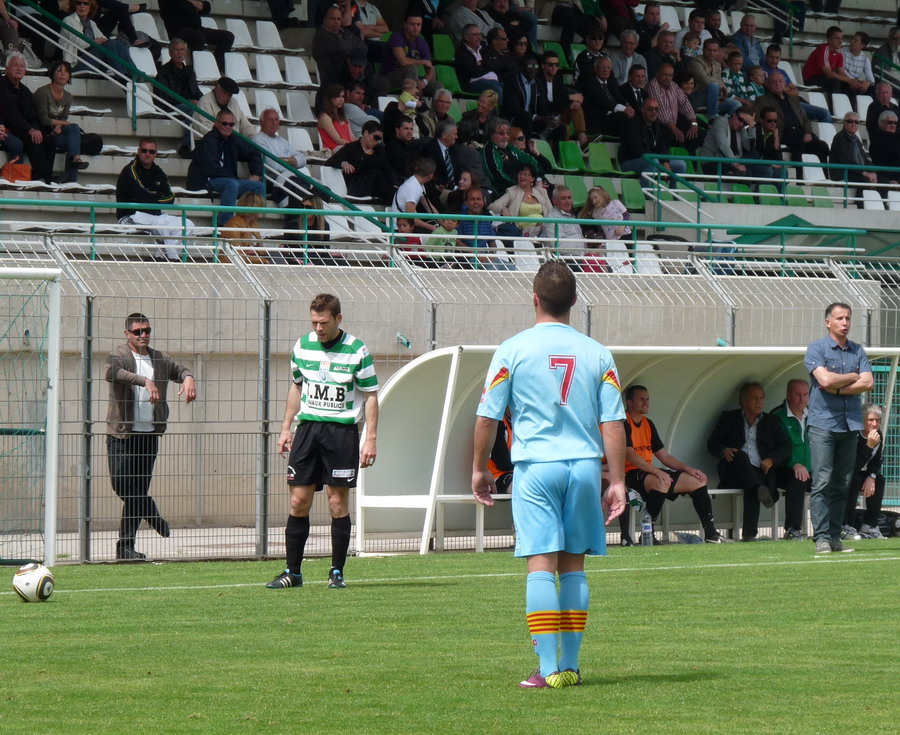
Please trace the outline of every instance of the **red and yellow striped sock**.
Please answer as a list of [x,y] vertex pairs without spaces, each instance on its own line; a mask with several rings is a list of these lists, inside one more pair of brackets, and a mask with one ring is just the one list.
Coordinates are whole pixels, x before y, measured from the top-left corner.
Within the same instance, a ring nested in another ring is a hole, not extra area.
[[560,621],[559,601],[556,586],[556,576],[550,572],[533,572],[528,575],[526,586],[526,616],[533,647],[540,660],[540,674],[545,677],[558,670],[558,656]]

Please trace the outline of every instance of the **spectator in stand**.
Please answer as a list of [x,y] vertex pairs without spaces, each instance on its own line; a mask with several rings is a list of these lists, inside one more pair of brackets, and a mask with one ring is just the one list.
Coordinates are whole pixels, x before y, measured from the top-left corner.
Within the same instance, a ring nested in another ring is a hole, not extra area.
[[486,37],[491,28],[503,26],[489,15],[487,11],[479,9],[479,0],[460,0],[451,9],[447,15],[448,24],[450,35],[459,43],[464,43],[468,25],[475,25],[480,32],[481,37]]
[[452,120],[440,122],[436,130],[434,138],[423,146],[421,150],[421,156],[435,161],[435,172],[426,189],[429,198],[436,209],[440,207],[443,193],[451,191],[456,188],[462,167],[457,155],[458,127]]
[[485,67],[495,72],[502,84],[518,71],[519,56],[512,53],[509,48],[509,34],[504,28],[494,28],[487,35],[487,47],[483,54],[483,63]]
[[225,53],[231,51],[234,41],[234,35],[230,32],[207,27],[202,24],[201,17],[211,15],[211,4],[206,0],[158,0],[159,11],[169,37],[184,39],[191,51],[206,50],[207,45],[211,46],[220,71],[224,74],[225,68],[224,61]]
[[[345,60],[337,75],[337,83],[346,88],[356,81],[366,86],[365,104],[374,111],[378,111],[378,98],[388,94],[388,86],[385,78],[375,74],[373,66],[368,63],[365,49],[356,48]],[[321,83],[316,96],[315,109],[320,109],[322,104],[322,97],[328,85]]]
[[63,182],[76,182],[79,170],[88,168],[88,162],[81,159],[81,130],[79,125],[68,120],[73,98],[65,88],[71,81],[71,67],[66,61],[55,61],[51,67],[48,75],[52,82],[34,91],[33,99],[34,104],[44,137],[49,161],[52,167],[52,156],[58,152],[66,152],[66,170]]
[[326,89],[323,106],[317,120],[317,128],[323,146],[329,150],[334,151],[347,144],[356,140],[351,130],[349,121],[346,116],[343,109],[345,104],[345,89],[339,85],[333,84]]
[[841,50],[843,45],[843,33],[840,27],[832,26],[827,29],[827,43],[821,45],[812,52],[803,66],[803,79],[807,85],[823,87],[828,93],[851,93],[853,85],[850,78],[844,68],[844,56]]
[[383,144],[383,130],[381,124],[376,121],[368,121],[363,125],[361,137],[340,147],[325,161],[324,165],[342,170],[349,195],[357,197],[371,197],[386,205],[393,201],[399,182],[390,165]]
[[776,484],[776,468],[791,457],[791,442],[782,422],[778,418],[764,412],[765,391],[759,382],[747,382],[740,389],[740,409],[723,411],[708,441],[708,452],[718,459],[719,487],[735,487],[744,489],[744,505],[742,541],[755,541],[757,536],[760,504],[772,509],[779,496]]
[[761,112],[764,107],[772,107],[778,114],[778,130],[780,142],[790,150],[792,160],[801,160],[803,152],[816,155],[823,163],[827,163],[829,150],[828,145],[813,134],[811,124],[804,112],[797,97],[784,93],[785,77],[777,70],[769,75],[766,85],[767,93],[756,101],[757,113]]
[[700,34],[694,31],[689,31],[682,38],[682,44],[679,50],[682,61],[678,71],[686,69],[688,64],[693,60],[701,56],[701,38]]
[[385,148],[389,164],[398,180],[405,181],[412,173],[414,159],[420,145],[414,138],[415,128],[413,119],[406,115],[402,115],[397,118],[394,138],[386,143]]
[[236,82],[229,77],[221,77],[213,88],[199,99],[197,106],[202,111],[207,113],[208,117],[203,115],[198,112],[194,113],[195,128],[201,130],[209,126],[209,118],[215,118],[219,111],[224,110],[231,112],[234,118],[238,132],[247,137],[251,137],[256,133],[256,128],[244,114],[238,101],[234,97],[240,91]]
[[627,82],[629,71],[633,65],[639,65],[646,68],[646,60],[642,55],[636,52],[638,41],[638,34],[633,30],[625,30],[620,37],[620,50],[613,51],[610,55],[613,66],[613,74],[618,84],[621,85]]
[[636,24],[634,13],[634,8],[639,4],[639,0],[604,0],[602,6],[607,22],[607,31],[618,37],[621,41],[623,33],[628,30],[633,30]]
[[743,65],[743,57],[740,51],[729,52],[727,65],[722,72],[722,81],[725,86],[727,99],[737,101],[743,106],[752,106],[757,96],[755,89],[742,69]]
[[112,56],[99,52],[87,41],[65,30],[60,33],[60,44],[63,54],[63,59],[72,66],[73,71],[93,70],[94,65],[102,68],[109,67],[118,73],[131,77],[126,63],[131,65],[130,45],[125,39],[110,39],[102,34],[95,22],[91,19],[97,10],[96,0],[72,0],[70,7],[73,12],[63,20],[65,24],[77,30],[110,53]]
[[445,211],[455,213],[461,212],[466,214],[468,211],[465,202],[467,193],[470,188],[482,188],[482,183],[480,175],[476,172],[465,169],[459,174],[459,182],[456,188],[452,191],[446,192]]
[[694,9],[689,14],[687,26],[679,30],[675,36],[675,46],[680,49],[683,45],[683,39],[687,33],[692,32],[699,34],[701,47],[706,40],[711,38],[710,32],[705,29],[705,10],[701,9]]
[[847,75],[850,79],[850,100],[858,110],[857,95],[867,95],[871,97],[874,91],[873,87],[875,82],[870,58],[865,52],[870,40],[868,33],[858,32],[852,36],[848,51],[844,55],[844,68]]
[[524,221],[515,223],[515,229],[527,238],[539,237],[542,227],[541,220],[549,216],[552,206],[546,191],[537,181],[535,167],[526,163],[519,167],[516,175],[517,179],[516,185],[509,187],[504,194],[491,203],[489,208],[492,213],[507,216],[528,218]]
[[550,161],[544,156],[538,152],[534,138],[528,139],[519,127],[511,126],[509,136],[510,144],[520,151],[529,155],[536,161],[541,171],[546,172],[552,171],[553,167]]
[[643,18],[635,24],[634,30],[638,33],[639,39],[637,50],[641,54],[646,56],[656,45],[657,41],[657,35],[661,32],[669,29],[668,23],[660,23],[661,17],[661,5],[657,2],[648,2],[645,6]]
[[482,31],[476,24],[468,24],[463,30],[463,40],[458,47],[455,56],[455,64],[462,89],[468,92],[480,92],[490,88],[495,91],[502,97],[503,87],[496,72],[490,69],[485,63],[486,45],[482,42],[483,35]]
[[289,28],[296,28],[301,26],[300,19],[291,16],[295,9],[294,0],[267,0],[272,19],[278,30],[285,30]]
[[675,141],[689,150],[695,150],[699,142],[698,138],[699,128],[695,112],[688,98],[679,86],[674,83],[674,69],[671,64],[663,63],[656,76],[648,85],[648,95],[658,101],[658,118],[659,122],[669,128]]
[[810,9],[817,13],[822,12],[830,14],[837,14],[840,10],[842,0],[824,0],[824,8],[822,0],[809,0]]
[[511,38],[509,44],[510,51],[515,60],[515,68],[517,69],[523,57],[527,57],[535,60],[539,60],[538,54],[534,50],[526,35],[519,38]]
[[583,88],[584,82],[593,76],[595,63],[602,56],[610,56],[604,47],[605,43],[605,33],[597,28],[586,33],[584,38],[586,46],[577,56],[574,63],[574,81],[579,89]]
[[[433,159],[423,157],[416,161],[414,173],[401,184],[394,197],[388,211],[410,213],[422,212],[431,215],[438,214],[438,211],[426,196],[426,187],[433,178],[435,170],[435,163]],[[436,224],[416,218],[412,221],[419,232],[431,233],[436,228]]]
[[[253,191],[261,196],[265,196],[265,186],[262,180],[263,167],[261,154],[251,144],[234,135],[235,118],[232,112],[226,109],[218,112],[214,128],[200,139],[194,152],[194,156],[188,171],[188,188],[194,190],[208,189],[219,193],[222,207],[232,207],[240,195],[247,191]],[[249,176],[246,180],[239,177],[237,167],[239,160],[248,164]],[[223,210],[218,213],[217,224],[222,227],[234,213]]]
[[[731,114],[719,116],[712,121],[698,155],[723,159],[728,158],[755,158],[756,142],[756,120],[754,114],[737,110]],[[736,176],[748,176],[753,179],[758,178],[770,179],[774,175],[772,166],[761,164],[744,164],[740,163],[724,164],[708,162],[702,164],[704,173]]]
[[181,137],[181,144],[178,150],[180,157],[184,159],[190,158],[191,152],[192,133],[190,125],[193,112],[191,105],[198,105],[202,95],[197,82],[195,71],[187,62],[188,51],[186,42],[179,38],[172,38],[169,45],[169,52],[170,60],[160,68],[156,79],[168,89],[186,99],[190,104],[184,103],[160,90],[155,90],[183,114],[179,116],[186,124]]
[[873,165],[892,168],[894,171],[877,171],[878,182],[885,184],[900,184],[900,135],[898,135],[898,114],[891,110],[886,110],[878,116],[878,128],[870,140],[870,154]]
[[509,0],[491,0],[486,8],[487,12],[508,34],[527,35],[532,44],[537,44],[537,18],[532,12],[513,7]]
[[439,123],[446,120],[455,122],[448,113],[453,99],[452,94],[447,88],[441,88],[436,91],[432,99],[431,107],[427,112],[416,115],[416,120],[421,138],[432,138]]
[[[232,246],[245,249],[242,254],[246,262],[257,264],[265,264],[269,262],[269,257],[265,250],[249,250],[249,248],[260,248],[266,245],[258,229],[261,212],[240,212],[234,214],[223,226],[227,231],[222,232],[221,236],[228,240]],[[256,192],[248,191],[241,195],[237,202],[238,207],[266,208],[265,199]],[[274,256],[273,261],[280,262],[280,258]]]
[[[585,249],[584,235],[581,226],[575,222],[569,223],[556,223],[544,222],[540,234],[543,239],[554,239],[549,243],[574,271],[580,271],[579,259],[571,256],[572,251],[579,252]],[[575,219],[573,194],[570,188],[559,184],[553,188],[552,202],[553,206],[546,215],[546,219]],[[570,252],[570,257],[566,257],[566,251]]]
[[674,70],[680,63],[681,59],[680,54],[675,44],[675,34],[667,29],[658,33],[656,47],[648,52],[645,57],[647,62],[647,75],[650,80],[654,79],[657,75],[660,67],[664,64],[670,64]]
[[0,42],[4,50],[12,46],[17,49],[20,42],[18,31],[19,23],[9,14],[5,0],[0,0]]
[[[886,72],[896,76],[898,70],[889,65],[892,64],[900,67],[900,26],[895,26],[890,29],[886,42],[874,52],[873,61],[874,70],[881,79]],[[900,88],[894,88],[894,94],[900,96]],[[900,23],[900,10],[898,10],[898,23]],[[867,116],[866,120],[868,125],[870,118]]]
[[628,123],[635,116],[635,110],[627,104],[621,94],[619,86],[612,73],[612,60],[608,57],[601,57],[596,61],[594,75],[583,84],[585,115],[589,135],[601,134],[621,137]]
[[[260,120],[260,132],[253,137],[253,142],[285,163],[297,169],[301,169],[306,166],[306,159],[302,152],[295,149],[287,139],[279,134],[280,118],[277,110],[269,108],[262,112]],[[276,166],[275,176],[269,175],[270,197],[277,205],[295,209],[302,208],[304,199],[310,196],[307,190],[308,185],[296,176],[287,167],[279,165],[269,159],[270,166]],[[286,213],[283,226],[285,230],[297,230],[300,224],[299,215]],[[297,239],[294,235],[287,239]]]
[[[480,269],[491,270],[511,270],[513,264],[509,262],[501,242],[496,239],[496,226],[489,220],[466,220],[460,222],[457,229],[459,237],[458,246],[474,250],[475,254],[471,261],[472,265]],[[469,214],[475,216],[483,216],[488,214],[484,192],[478,188],[472,187],[466,193],[466,206]],[[487,252],[500,253],[502,249],[502,257],[492,254],[481,254]]]
[[716,9],[706,8],[705,28],[710,34],[712,39],[719,43],[720,48],[724,50],[731,42],[730,38],[721,30],[721,12]]
[[[423,21],[421,14],[411,13],[405,17],[403,30],[392,33],[387,43],[387,53],[382,64],[381,73],[388,81],[391,87],[399,86],[401,80],[410,76],[416,79],[420,78],[433,87],[429,92],[435,90],[435,71],[431,59],[431,52],[427,43],[421,34]],[[420,68],[424,70],[424,74],[419,78]]]
[[0,80],[0,108],[4,120],[6,136],[0,144],[0,148],[6,151],[10,160],[18,159],[18,163],[23,163],[26,155],[31,166],[33,180],[42,180],[50,184],[53,163],[45,141],[32,93],[22,82],[26,72],[26,64],[24,56],[18,52],[10,52],[6,58],[6,67],[4,75]]
[[[620,170],[641,173],[652,170],[651,164],[642,157],[646,154],[670,155],[673,134],[670,128],[659,121],[660,106],[658,100],[650,95],[644,99],[640,115],[641,124],[627,125],[621,141],[618,154]],[[662,162],[663,167],[678,174],[686,173],[686,165],[683,160]],[[645,179],[641,179],[642,185],[646,185]]]
[[765,57],[761,43],[755,36],[756,26],[756,20],[754,16],[749,14],[742,17],[739,29],[740,30],[732,35],[731,41],[742,54],[745,72],[751,66],[762,65]]
[[691,60],[687,69],[695,81],[697,88],[691,101],[695,108],[705,104],[707,117],[712,120],[721,114],[728,115],[740,107],[740,102],[726,98],[727,90],[722,77],[722,64],[718,61],[719,53],[719,44],[713,39],[709,39],[704,43],[702,56]]
[[[121,203],[144,204],[174,204],[174,197],[166,174],[156,163],[158,148],[156,140],[148,136],[140,139],[134,160],[123,168],[118,177],[116,187],[116,201]],[[162,237],[165,245],[163,255],[167,260],[177,261],[184,246],[182,239],[190,228],[194,226],[188,218],[182,225],[182,217],[159,209],[119,208],[116,215],[120,224],[131,224],[163,227],[156,233]]]
[[459,131],[460,143],[472,145],[478,148],[483,148],[489,140],[488,127],[491,121],[497,117],[498,95],[492,90],[483,91],[477,101],[476,107],[463,113],[459,125]]
[[344,12],[342,21],[342,25],[358,35],[366,44],[372,61],[381,63],[387,52],[386,44],[381,41],[382,36],[390,32],[389,28],[380,11],[375,5],[367,0],[345,0],[343,7]]
[[544,172],[532,155],[514,146],[510,146],[510,122],[502,118],[496,118],[489,127],[490,141],[482,150],[482,168],[487,178],[491,190],[498,193],[503,192],[516,183],[515,173],[522,164],[528,163],[533,165],[538,176],[542,176]]
[[780,71],[785,80],[785,93],[799,98],[801,106],[809,119],[815,122],[831,122],[831,112],[826,108],[812,105],[800,98],[800,91],[792,81],[788,73],[783,69],[779,67],[782,55],[782,48],[777,44],[772,44],[767,48],[765,59],[761,66],[765,76],[764,82],[773,71]]
[[140,5],[129,5],[118,0],[97,0],[99,11],[95,21],[102,34],[108,37],[113,36],[114,32],[118,27],[117,37],[124,37],[130,45],[138,47],[156,45],[154,57],[158,62],[159,54],[159,43],[154,39],[140,38],[131,19],[131,15],[146,10],[146,4]]
[[620,92],[624,100],[626,105],[631,106],[639,115],[643,104],[647,97],[646,87],[647,81],[647,75],[645,67],[638,65],[634,65],[630,68],[627,82],[620,86]]
[[[842,130],[835,134],[831,144],[830,158],[832,164],[847,164],[860,166],[871,165],[871,161],[866,153],[861,140],[858,135],[860,120],[858,113],[849,112],[844,115]],[[862,183],[875,183],[878,179],[873,171],[830,169],[828,172],[832,180]],[[860,200],[862,196],[862,190],[858,188],[855,195]],[[863,208],[863,201],[858,201],[856,206]]]
[[[758,115],[761,129],[758,133],[756,139],[756,147],[754,157],[760,160],[783,161],[781,150],[780,139],[778,128],[779,117],[777,111],[771,107],[762,107]],[[773,176],[782,174],[782,166],[773,166]]]
[[809,385],[805,380],[793,379],[788,382],[785,402],[772,410],[771,415],[780,419],[791,442],[791,453],[787,460],[776,468],[776,485],[784,491],[785,503],[784,540],[802,540],[803,514],[804,501],[811,488],[811,459],[807,420],[809,396]]
[[[864,427],[860,432],[857,440],[856,459],[849,490],[842,538],[885,539],[878,526],[886,482],[882,470],[884,438],[880,428],[884,411],[878,406],[867,402],[862,409]],[[860,493],[864,496],[866,508],[863,517],[863,522],[857,534],[856,521],[856,506]]]
[[317,65],[320,87],[325,88],[334,83],[339,81],[339,77],[346,67],[351,56],[355,51],[354,61],[361,61],[363,66],[367,66],[367,50],[365,44],[356,33],[342,26],[343,14],[339,6],[333,5],[326,11],[322,25],[316,29],[312,43],[312,56]]
[[559,0],[555,5],[551,18],[551,24],[561,28],[560,35],[560,43],[566,58],[572,59],[572,43],[576,34],[586,40],[586,34],[594,30],[599,30],[605,33],[608,28],[607,20],[598,0]]
[[361,135],[362,127],[366,122],[373,120],[377,122],[381,122],[379,118],[367,111],[364,99],[365,97],[365,89],[364,85],[358,82],[354,82],[345,91],[345,102],[343,108],[343,112],[350,124],[351,134],[355,140]]
[[869,139],[873,137],[879,126],[879,118],[882,112],[890,110],[900,115],[900,107],[892,101],[892,94],[893,90],[890,84],[886,82],[879,82],[875,87],[875,100],[868,107],[866,111],[866,126]]

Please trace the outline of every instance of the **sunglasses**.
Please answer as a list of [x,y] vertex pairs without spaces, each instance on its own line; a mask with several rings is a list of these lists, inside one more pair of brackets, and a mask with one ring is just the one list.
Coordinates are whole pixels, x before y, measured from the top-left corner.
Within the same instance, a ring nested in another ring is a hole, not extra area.
[[85,1],[77,1],[79,2],[75,2],[75,6],[88,6],[92,3]]
[[553,67],[557,67],[561,65],[557,62],[544,62],[546,66]]
[[147,335],[148,337],[151,333],[151,327],[147,327],[145,328],[141,328],[133,330],[129,330],[132,335],[137,336]]
[[154,154],[154,156],[157,152],[157,149],[140,148],[139,151],[144,154]]
[[224,121],[220,121],[220,124],[225,127],[232,127],[236,126],[234,121],[228,122]]
[[517,141],[525,141],[525,137],[523,136],[519,136],[514,139]]

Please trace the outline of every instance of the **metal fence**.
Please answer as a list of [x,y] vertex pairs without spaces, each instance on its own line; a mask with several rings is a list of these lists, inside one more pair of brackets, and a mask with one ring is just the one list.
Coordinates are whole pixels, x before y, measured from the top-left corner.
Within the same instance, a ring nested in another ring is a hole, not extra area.
[[[495,344],[533,323],[530,299],[534,261],[555,256],[554,248],[537,248],[507,271],[422,268],[421,258],[398,247],[379,245],[366,248],[368,266],[310,266],[258,264],[250,252],[226,248],[227,261],[166,263],[149,260],[145,248],[121,245],[114,251],[85,256],[86,236],[59,236],[5,241],[0,266],[56,266],[64,271],[61,396],[61,437],[57,544],[61,560],[113,560],[121,504],[109,486],[104,441],[108,389],[102,373],[109,350],[123,342],[124,316],[136,311],[149,315],[153,326],[152,345],[192,368],[198,384],[199,399],[188,407],[170,395],[171,416],[154,474],[152,493],[174,530],[167,540],[144,528],[139,532],[138,547],[154,559],[281,557],[288,497],[283,480],[286,461],[274,452],[289,381],[288,357],[294,341],[309,328],[308,305],[315,293],[332,292],[342,298],[345,329],[365,340],[374,354],[381,382],[410,360],[432,348],[460,344]],[[874,260],[838,253],[815,254],[761,246],[732,253],[699,242],[692,253],[681,243],[653,253],[654,268],[648,273],[581,273],[579,301],[572,318],[576,327],[609,345],[804,345],[822,334],[824,305],[843,299],[854,305],[854,337],[870,345],[898,346],[900,260]],[[329,517],[323,497],[313,505],[311,555],[330,549]],[[890,495],[896,499],[900,468],[887,462]],[[416,541],[390,540],[376,550],[412,550]],[[415,456],[396,472],[415,472]],[[454,539],[453,548],[467,547],[471,539]],[[0,498],[4,520],[14,511]],[[890,427],[888,442],[896,445],[896,427]],[[574,262],[591,252],[565,255]]]

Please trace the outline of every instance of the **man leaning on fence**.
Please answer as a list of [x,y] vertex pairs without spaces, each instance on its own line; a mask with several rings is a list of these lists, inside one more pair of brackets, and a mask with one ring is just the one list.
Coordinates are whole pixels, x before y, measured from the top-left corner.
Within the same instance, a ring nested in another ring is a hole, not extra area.
[[151,329],[148,317],[139,313],[132,313],[124,320],[126,344],[115,348],[106,360],[105,377],[110,385],[107,419],[107,446],[109,473],[113,489],[124,503],[115,558],[122,560],[145,560],[146,555],[135,550],[135,536],[143,519],[162,537],[170,536],[170,526],[162,517],[156,504],[149,494],[154,464],[157,456],[160,436],[166,431],[169,411],[166,399],[169,382],[180,383],[179,397],[183,395],[186,404],[196,400],[196,385],[190,369],[176,362],[167,354],[149,347]]
[[[155,139],[147,137],[140,140],[134,160],[123,168],[118,177],[116,187],[116,201],[121,203],[142,204],[174,204],[174,196],[166,174],[156,163],[158,145]],[[160,209],[141,209],[137,207],[122,207],[117,210],[117,216],[120,224],[150,225],[155,228],[151,232],[162,237],[165,247],[163,252],[166,260],[176,261],[184,248],[182,236],[195,225],[189,220]]]

